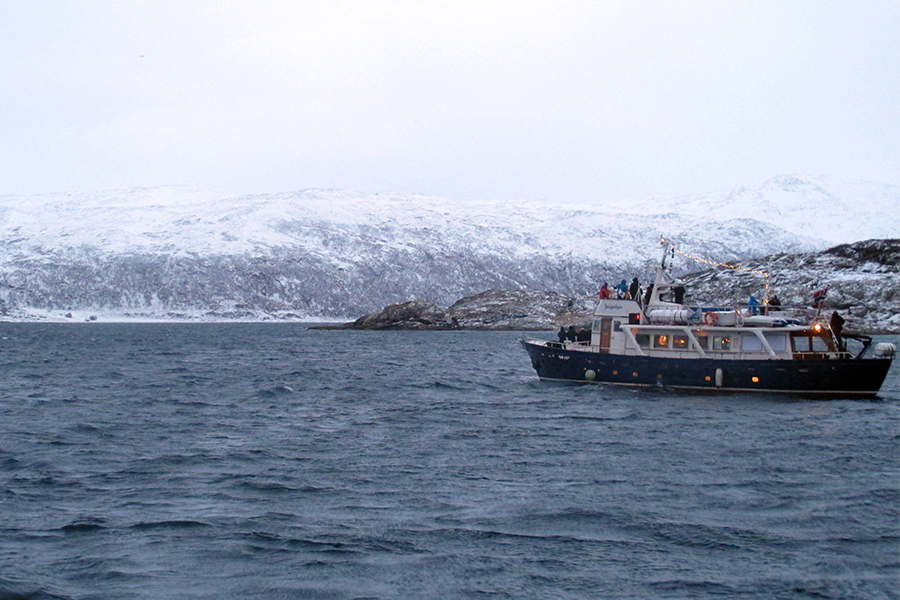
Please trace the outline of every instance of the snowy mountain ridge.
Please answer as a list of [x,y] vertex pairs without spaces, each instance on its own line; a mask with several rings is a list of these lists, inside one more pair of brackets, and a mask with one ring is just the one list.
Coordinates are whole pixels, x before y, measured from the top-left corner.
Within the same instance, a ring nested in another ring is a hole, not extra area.
[[446,305],[461,297],[488,289],[551,290],[573,296],[593,294],[602,281],[645,274],[657,257],[659,236],[672,237],[686,252],[718,261],[739,260],[776,253],[820,250],[850,237],[898,237],[899,186],[782,176],[755,186],[716,194],[630,202],[560,205],[546,201],[511,200],[468,203],[421,195],[312,190],[291,193],[232,196],[191,188],[171,187],[88,193],[0,197],[0,310],[50,311],[105,310],[166,317],[188,314],[207,314],[233,318],[274,315],[308,318],[356,317],[389,304],[419,298]]
[[850,243],[868,239],[883,239],[896,237],[900,231],[900,186],[877,182],[847,181],[824,176],[802,178],[794,175],[781,175],[754,186],[736,188],[728,192],[677,197],[669,200],[652,199],[617,205],[651,213],[667,205],[675,206],[679,214],[723,220],[738,215],[778,226],[793,234],[826,240],[830,244]]
[[574,232],[594,229],[628,217],[677,219],[687,217],[694,221],[723,223],[736,219],[751,219],[772,225],[804,238],[804,242],[824,245],[895,236],[900,230],[900,187],[888,184],[779,176],[758,185],[721,193],[672,198],[560,205],[546,201],[524,200],[497,200],[470,204],[432,196],[352,192],[337,190],[306,190],[294,193],[229,196],[205,190],[183,187],[144,188],[92,193],[0,196],[0,231],[7,240],[17,235],[28,239],[30,245],[69,247],[89,244],[113,252],[148,250],[226,254],[309,240],[288,224],[293,222],[326,223],[336,227],[379,227],[387,231],[441,229],[457,234],[490,233],[491,228],[517,231],[557,251],[585,254],[590,244]]

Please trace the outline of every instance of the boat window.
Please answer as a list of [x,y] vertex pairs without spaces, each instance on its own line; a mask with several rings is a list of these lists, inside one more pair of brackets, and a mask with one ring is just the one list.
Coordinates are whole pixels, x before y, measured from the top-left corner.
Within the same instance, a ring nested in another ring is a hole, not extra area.
[[770,345],[774,352],[781,352],[785,351],[787,347],[785,335],[765,335],[766,339]]
[[650,346],[650,334],[645,334],[640,333],[635,335],[636,340],[639,346],[643,348],[646,348]]
[[762,341],[754,335],[743,335],[742,338],[742,349],[749,352],[758,351],[763,351]]
[[822,337],[818,336],[811,337],[812,349],[815,352],[827,352],[830,350],[829,345],[826,339]]
[[600,320],[594,320],[592,326],[592,331],[596,331],[594,332],[600,331]]
[[622,330],[621,327],[621,321],[617,320],[613,320],[613,327],[614,331],[619,332]]
[[795,352],[828,352],[832,350],[831,346],[826,338],[816,335],[810,335],[800,335],[792,336],[793,346]]
[[709,346],[709,340],[707,335],[701,334],[697,334],[695,331],[695,337],[697,340],[699,347],[704,350],[708,350]]
[[739,348],[739,344],[736,343],[739,338],[733,338],[730,336],[713,336],[713,351],[726,351]]
[[670,337],[668,334],[656,334],[653,338],[653,348],[668,348]]
[[677,334],[673,336],[673,348],[678,349],[687,349],[690,347],[689,340],[688,336],[683,334]]

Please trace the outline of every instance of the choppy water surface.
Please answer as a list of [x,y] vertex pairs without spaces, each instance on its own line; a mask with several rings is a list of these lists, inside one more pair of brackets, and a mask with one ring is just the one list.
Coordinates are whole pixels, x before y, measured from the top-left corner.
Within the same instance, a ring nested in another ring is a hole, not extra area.
[[0,359],[4,380],[0,415],[0,598],[898,598],[900,592],[900,387],[896,363],[877,401],[810,401],[771,396],[701,396],[589,386],[562,386],[537,382],[515,332],[323,332],[291,324],[94,324],[0,324]]

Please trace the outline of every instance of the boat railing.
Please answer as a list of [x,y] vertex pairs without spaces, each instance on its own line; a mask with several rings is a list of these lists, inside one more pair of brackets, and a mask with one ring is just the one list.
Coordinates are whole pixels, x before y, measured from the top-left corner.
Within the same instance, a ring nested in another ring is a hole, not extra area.
[[802,351],[798,352],[793,352],[792,355],[795,360],[829,359],[838,358],[848,358],[850,357],[849,353],[834,351]]
[[791,325],[805,325],[815,321],[819,316],[817,309],[799,306],[738,305],[734,306],[716,305],[709,306],[667,303],[652,304],[643,311],[648,323],[659,325],[707,325],[730,326],[766,326],[779,327]]
[[591,341],[573,341],[569,340],[561,341],[537,340],[526,339],[526,341],[533,341],[545,347],[554,349],[591,348]]
[[815,317],[818,313],[818,309],[810,307],[794,305],[767,305],[763,304],[757,305],[753,305],[748,303],[736,307],[742,315],[749,316],[759,315],[768,316],[776,315],[791,318],[797,318],[801,317],[806,318]]
[[744,305],[735,309],[738,314],[740,324],[746,326],[767,326],[778,327],[792,325],[806,325],[819,321],[820,313],[815,309],[802,306],[780,306],[776,307]]

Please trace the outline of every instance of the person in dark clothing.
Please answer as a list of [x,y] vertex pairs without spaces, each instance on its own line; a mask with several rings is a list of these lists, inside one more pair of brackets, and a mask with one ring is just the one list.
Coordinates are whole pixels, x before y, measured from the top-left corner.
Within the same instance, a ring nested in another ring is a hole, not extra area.
[[830,321],[830,326],[832,331],[837,339],[839,351],[844,352],[845,348],[843,340],[841,336],[845,319],[839,315],[837,311],[833,311]]
[[558,335],[559,342],[562,343],[566,341],[567,334],[564,326],[561,326]]
[[574,342],[577,341],[577,334],[576,330],[574,326],[569,326],[567,334],[567,339]]
[[649,305],[653,292],[654,288],[654,284],[649,284],[646,289],[645,295],[644,296],[643,301],[645,305]]
[[835,334],[839,336],[842,332],[843,326],[845,322],[845,319],[839,315],[838,311],[834,311],[831,316],[830,325],[832,330]]
[[638,302],[640,298],[640,285],[639,280],[635,277],[632,281],[630,285],[629,290],[630,298]]

